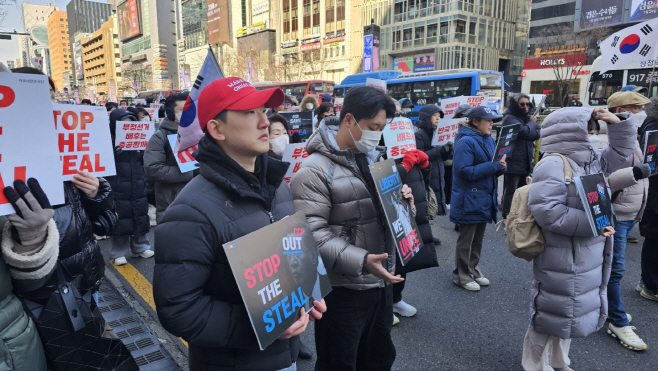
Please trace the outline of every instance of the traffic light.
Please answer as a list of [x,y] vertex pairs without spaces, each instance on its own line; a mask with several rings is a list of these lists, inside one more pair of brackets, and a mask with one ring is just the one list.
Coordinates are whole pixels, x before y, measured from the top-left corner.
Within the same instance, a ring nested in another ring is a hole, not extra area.
[[0,40],[10,40],[12,39],[11,35],[7,34],[0,34]]

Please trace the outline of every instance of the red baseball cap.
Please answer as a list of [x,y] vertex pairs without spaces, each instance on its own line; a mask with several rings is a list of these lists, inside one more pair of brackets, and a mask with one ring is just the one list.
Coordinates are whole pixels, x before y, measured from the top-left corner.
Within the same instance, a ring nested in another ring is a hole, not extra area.
[[241,78],[235,77],[228,77],[214,81],[204,88],[200,94],[197,104],[197,113],[201,130],[205,130],[208,122],[213,119],[220,113],[225,110],[248,110],[264,106],[267,108],[275,108],[279,106],[284,102],[285,96],[283,92],[280,88],[275,88],[258,91],[252,84]]

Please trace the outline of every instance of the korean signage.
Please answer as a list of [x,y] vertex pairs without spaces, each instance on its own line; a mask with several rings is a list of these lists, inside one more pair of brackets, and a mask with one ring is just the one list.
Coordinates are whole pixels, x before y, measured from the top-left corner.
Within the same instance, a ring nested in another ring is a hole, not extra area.
[[207,0],[207,10],[208,30],[209,36],[207,41],[211,44],[221,44],[226,43],[232,47],[232,40],[229,31],[229,15],[228,0]]
[[264,1],[259,3],[255,4],[252,3],[252,16],[255,16],[269,11],[269,1]]
[[368,73],[373,72],[373,65],[372,60],[373,56],[372,43],[373,35],[364,35],[364,41],[363,64],[363,72]]
[[407,118],[403,118],[399,117],[392,120],[392,122],[384,128],[383,135],[384,140],[387,150],[387,158],[392,158],[394,159],[401,158],[405,155],[407,151],[416,149],[416,144],[414,132],[414,128],[411,121]]
[[380,39],[380,27],[375,24],[371,24],[364,27],[364,36],[363,59],[363,72],[374,72],[379,71],[380,64],[379,61]]
[[633,21],[647,20],[655,18],[658,16],[658,1],[654,0],[632,0],[631,7],[630,20]]
[[53,113],[57,137],[61,173],[63,181],[71,180],[78,170],[84,171],[97,177],[116,175],[116,171],[107,111],[103,106],[86,106],[63,104],[53,104]]
[[609,189],[602,173],[575,177],[574,181],[589,221],[592,232],[594,236],[602,236],[605,228],[611,226],[615,227],[616,222]]
[[407,72],[420,72],[433,71],[435,68],[435,59],[434,55],[424,55],[420,56],[403,57],[394,58],[394,70],[398,71]]
[[[0,143],[0,189],[13,184],[14,180],[20,179],[24,181],[32,177],[38,180],[52,205],[63,204],[65,200],[60,159],[60,154],[57,147],[57,135],[53,121],[52,103],[50,99],[48,79],[45,75],[41,75],[10,73],[0,73]],[[14,209],[1,191],[0,193],[0,215],[6,215],[15,213]]]
[[575,54],[566,54],[532,58],[526,58],[524,61],[524,69],[539,69],[559,67],[570,67],[574,66],[585,65],[587,57],[586,53],[577,53]]
[[129,0],[117,6],[117,14],[119,30],[121,41],[123,41],[142,35],[140,7],[139,1],[135,0]]
[[644,132],[646,133],[643,141],[644,145],[643,149],[644,157],[644,163],[649,164],[651,168],[651,175],[658,173],[656,163],[658,163],[658,130]]
[[124,151],[145,150],[147,144],[154,132],[154,125],[152,122],[128,121],[117,121],[116,126],[116,137],[115,144]]
[[300,51],[303,52],[309,51],[312,50],[321,49],[321,43],[319,42],[313,42],[315,43],[310,43],[301,45],[300,47]]
[[306,143],[294,143],[286,145],[282,157],[282,161],[290,163],[290,165],[284,177],[284,181],[289,184],[292,178],[296,174],[300,167],[303,162],[309,155],[306,149]]
[[345,40],[345,36],[344,35],[339,37],[326,38],[323,42],[325,44],[330,44],[330,46],[336,46],[332,44],[336,43],[337,46],[338,44],[338,43],[343,41]]
[[[628,84],[642,86],[656,85],[658,82],[658,71],[654,71],[653,69],[637,69],[633,70],[628,70],[627,81]],[[615,71],[609,71],[605,73],[612,72],[617,72]],[[618,71],[623,72],[624,71]]]
[[459,126],[459,122],[466,119],[451,119],[443,118],[442,120],[441,118],[437,127],[434,131],[431,144],[433,146],[439,146],[447,144],[449,142],[454,142]]
[[581,10],[580,29],[586,29],[614,25],[622,22],[623,0],[582,0]]
[[534,55],[545,55],[560,54],[578,52],[587,52],[587,45],[583,44],[571,44],[569,45],[552,46],[550,47],[536,48]]

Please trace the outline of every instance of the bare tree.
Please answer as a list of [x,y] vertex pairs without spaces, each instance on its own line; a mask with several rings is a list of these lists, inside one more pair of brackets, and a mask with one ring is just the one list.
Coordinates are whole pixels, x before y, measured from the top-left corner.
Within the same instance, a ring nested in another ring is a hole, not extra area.
[[556,100],[552,105],[559,106],[566,106],[568,101],[569,95],[572,87],[578,84],[578,79],[582,77],[581,71],[587,63],[587,59],[594,59],[596,55],[590,56],[589,54],[583,61],[581,53],[589,51],[590,54],[595,50],[598,42],[606,37],[612,32],[610,28],[606,27],[574,32],[574,22],[570,22],[565,24],[544,29],[539,36],[541,49],[547,51],[551,54],[557,54],[561,55],[544,62],[550,64],[553,73],[555,78],[555,84],[557,89]]
[[151,65],[142,63],[134,63],[122,65],[122,78],[119,87],[124,93],[134,91],[133,79],[139,92],[153,89],[153,73]]
[[0,0],[0,24],[1,26],[3,22],[9,11],[5,8],[8,6],[16,4],[16,0]]
[[332,68],[334,63],[330,60],[326,58],[326,54],[322,52],[322,48],[311,52],[303,53],[303,56],[301,64],[301,72],[306,79],[318,80],[322,78],[323,73]]

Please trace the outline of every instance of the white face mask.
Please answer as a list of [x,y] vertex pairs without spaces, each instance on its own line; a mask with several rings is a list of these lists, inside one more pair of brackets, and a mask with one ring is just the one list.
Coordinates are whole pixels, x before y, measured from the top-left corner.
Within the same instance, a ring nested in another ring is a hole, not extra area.
[[646,112],[643,110],[632,116],[632,117],[635,124],[638,128],[641,127],[647,116]]
[[182,116],[182,112],[177,112],[176,114],[175,112],[176,121],[179,121],[179,123]]
[[600,138],[597,136],[599,135],[592,135],[588,137],[588,139],[592,146],[595,153],[599,154],[600,152]]
[[306,109],[308,110],[312,110],[314,109],[314,105],[311,103],[307,103],[306,105]]
[[148,121],[146,122],[150,121],[149,117],[148,116],[144,116],[140,121]]
[[354,141],[356,148],[362,153],[369,153],[374,150],[379,143],[381,139],[383,132],[379,131],[362,130],[356,121],[356,125],[362,132],[362,138],[358,141],[355,140],[350,129],[349,131],[351,136]]
[[282,156],[284,151],[287,144],[289,144],[289,137],[286,133],[274,139],[270,139],[270,144],[273,152],[278,155]]

